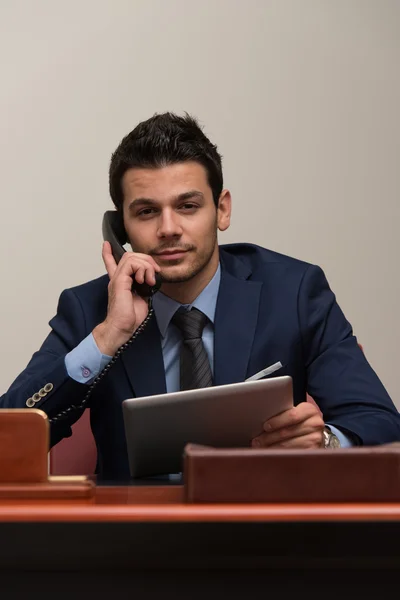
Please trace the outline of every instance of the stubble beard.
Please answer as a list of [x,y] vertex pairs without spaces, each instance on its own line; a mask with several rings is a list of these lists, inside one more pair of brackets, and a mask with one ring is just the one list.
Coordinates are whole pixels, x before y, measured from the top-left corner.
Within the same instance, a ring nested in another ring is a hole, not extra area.
[[[213,240],[208,249],[205,250],[202,255],[198,256],[194,263],[187,268],[186,272],[174,275],[175,274],[168,274],[167,270],[162,269],[161,274],[162,278],[165,283],[173,283],[180,284],[189,281],[201,273],[207,267],[211,260],[217,244],[217,229],[213,233]],[[181,260],[180,258],[175,261],[170,261],[171,266],[180,264]]]

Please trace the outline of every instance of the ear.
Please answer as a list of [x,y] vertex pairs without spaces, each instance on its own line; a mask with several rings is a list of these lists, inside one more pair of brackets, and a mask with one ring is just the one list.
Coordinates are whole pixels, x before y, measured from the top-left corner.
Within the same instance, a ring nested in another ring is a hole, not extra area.
[[217,226],[220,231],[224,231],[228,228],[230,224],[231,212],[231,195],[229,190],[223,190],[219,198],[217,212]]

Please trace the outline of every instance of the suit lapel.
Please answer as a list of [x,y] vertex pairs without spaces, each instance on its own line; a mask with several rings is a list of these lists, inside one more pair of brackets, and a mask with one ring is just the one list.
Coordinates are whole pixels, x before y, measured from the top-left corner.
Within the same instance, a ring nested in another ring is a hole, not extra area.
[[[214,384],[219,385],[243,381],[246,377],[249,360],[256,329],[262,283],[246,280],[252,273],[241,261],[221,251],[221,279],[216,308],[214,323]],[[146,328],[122,355],[121,359],[136,397],[155,395],[167,392],[162,351],[159,330],[154,315]]]
[[163,358],[160,339],[160,335],[156,320],[153,315],[143,332],[132,343],[124,352],[121,357],[122,361],[136,397],[155,395],[163,393],[166,393],[166,385]]
[[229,256],[229,263],[221,256],[222,269],[220,287],[217,302],[215,317],[214,364],[214,384],[219,385],[243,381],[246,377],[247,369],[256,329],[262,283],[245,280],[252,272],[235,258]]

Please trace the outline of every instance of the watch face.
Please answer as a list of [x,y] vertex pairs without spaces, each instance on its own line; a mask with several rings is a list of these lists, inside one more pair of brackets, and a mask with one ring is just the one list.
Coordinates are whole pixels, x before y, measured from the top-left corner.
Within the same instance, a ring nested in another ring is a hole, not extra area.
[[341,446],[339,439],[336,435],[326,428],[323,433],[324,435],[324,447],[327,448],[340,448]]
[[341,446],[340,442],[338,438],[335,434],[331,433],[330,436],[329,447],[336,448],[340,448]]

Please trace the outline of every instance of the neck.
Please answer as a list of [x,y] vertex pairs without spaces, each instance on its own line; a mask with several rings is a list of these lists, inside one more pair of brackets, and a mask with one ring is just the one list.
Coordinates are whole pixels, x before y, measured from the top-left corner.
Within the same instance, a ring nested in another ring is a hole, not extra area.
[[182,304],[191,304],[199,295],[208,284],[214,276],[217,270],[219,261],[219,254],[217,251],[205,268],[192,278],[190,280],[179,283],[170,283],[166,282],[162,284],[161,290],[165,295]]

